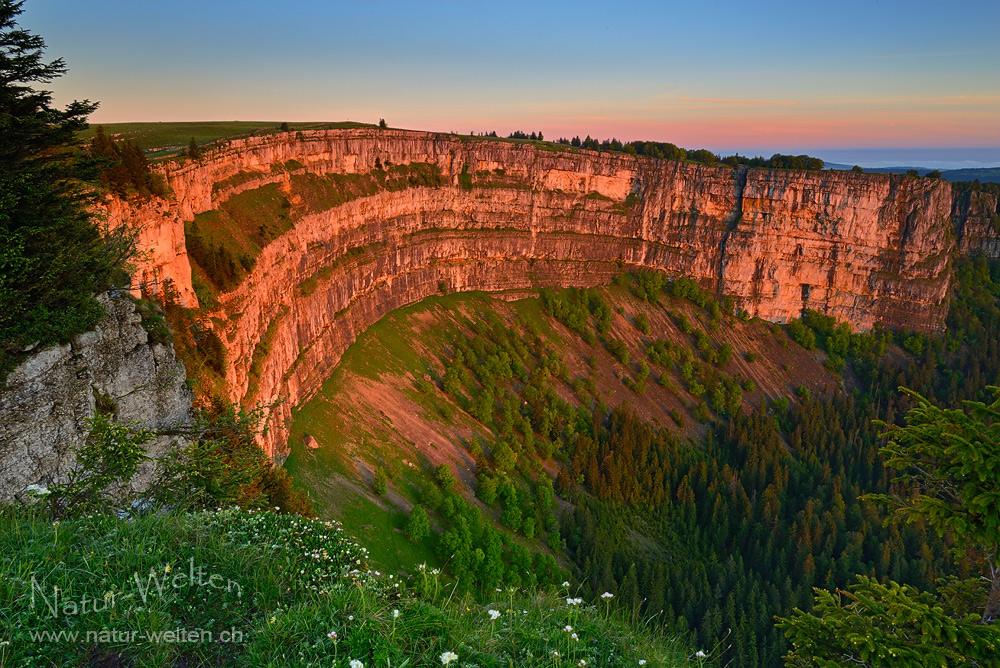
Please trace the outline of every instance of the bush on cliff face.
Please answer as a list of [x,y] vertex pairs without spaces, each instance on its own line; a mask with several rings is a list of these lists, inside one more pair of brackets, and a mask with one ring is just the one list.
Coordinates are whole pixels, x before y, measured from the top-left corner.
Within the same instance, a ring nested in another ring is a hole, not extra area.
[[93,174],[76,145],[75,134],[86,126],[86,117],[98,106],[88,101],[73,101],[64,110],[51,107],[51,93],[32,88],[37,83],[46,83],[66,72],[61,58],[46,64],[43,60],[44,40],[18,27],[16,18],[22,11],[22,2],[0,0],[0,379],[10,371],[25,347],[64,341],[94,325],[101,314],[94,294],[109,287],[134,251],[134,241],[126,231],[102,235],[87,209],[88,197],[80,180]]
[[[66,482],[52,485],[38,494],[47,513],[59,519],[93,513],[133,514],[137,509],[197,510],[235,505],[247,508],[273,508],[298,515],[311,515],[313,506],[306,496],[294,488],[288,473],[273,464],[256,442],[261,416],[259,412],[238,412],[231,405],[218,404],[200,413],[181,433],[188,439],[186,444],[169,450],[155,460],[155,473],[149,485],[135,490],[132,483],[141,466],[151,460],[147,447],[159,434],[140,425],[117,422],[111,415],[99,412],[90,421],[90,432],[86,441],[75,453],[76,466],[70,471]],[[40,492],[36,485],[28,493]]]

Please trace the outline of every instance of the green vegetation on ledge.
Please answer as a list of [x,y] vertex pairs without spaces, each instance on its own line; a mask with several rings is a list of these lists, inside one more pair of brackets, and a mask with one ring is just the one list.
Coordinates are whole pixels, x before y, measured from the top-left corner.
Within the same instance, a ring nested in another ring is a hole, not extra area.
[[[307,215],[327,210],[355,199],[376,194],[381,191],[397,191],[412,187],[433,187],[443,185],[445,181],[436,165],[421,163],[379,166],[367,174],[334,174],[322,175],[298,172],[300,165],[294,161],[274,165],[270,173],[240,172],[227,182],[229,187],[258,180],[273,180],[229,196],[216,208],[197,214],[192,221],[185,224],[185,235],[189,254],[195,265],[195,277],[201,281],[209,304],[217,293],[233,290],[255,266],[257,257],[266,245],[290,229],[296,221]],[[274,174],[287,175],[287,182],[273,182]]]

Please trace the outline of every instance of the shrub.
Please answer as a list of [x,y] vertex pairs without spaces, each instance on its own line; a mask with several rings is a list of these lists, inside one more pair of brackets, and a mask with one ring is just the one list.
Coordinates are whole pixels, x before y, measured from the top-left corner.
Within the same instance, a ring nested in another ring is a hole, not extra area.
[[384,467],[378,466],[375,470],[373,485],[373,489],[377,495],[384,496],[387,492],[387,476]]
[[450,467],[446,464],[440,464],[435,470],[435,479],[442,490],[449,491],[454,488],[456,481],[453,475]]
[[816,347],[816,336],[814,331],[801,320],[793,320],[786,324],[787,331],[794,341],[806,349],[811,350]]
[[606,345],[607,349],[610,351],[617,361],[624,365],[629,363],[630,356],[625,342],[619,339],[614,339],[612,338],[607,340]]
[[418,542],[422,540],[430,534],[430,527],[428,518],[425,509],[419,504],[414,506],[407,520],[404,531],[409,540],[413,542]]
[[119,507],[130,505],[134,495],[128,491],[128,486],[141,464],[149,459],[144,446],[155,437],[153,433],[138,425],[127,425],[114,422],[111,415],[100,410],[88,421],[89,434],[85,442],[76,452],[76,467],[69,472],[67,482],[51,486],[47,502],[54,517],[74,516],[105,509],[111,497],[115,497]]
[[492,506],[496,500],[498,483],[498,479],[491,476],[484,475],[479,478],[477,486],[476,495],[482,502],[488,506]]
[[159,305],[154,302],[148,301],[143,299],[135,300],[136,311],[142,319],[141,324],[148,334],[151,341],[165,345],[170,345],[174,342],[172,335],[163,312]]
[[249,412],[237,411],[231,404],[215,402],[212,406],[198,413],[188,431],[189,445],[169,452],[158,461],[159,473],[147,493],[147,497],[174,509],[199,509],[233,505],[249,508],[279,508],[285,512],[306,515],[312,514],[312,503],[304,494],[293,487],[291,479],[284,470],[275,466],[256,442],[263,413],[258,410]]

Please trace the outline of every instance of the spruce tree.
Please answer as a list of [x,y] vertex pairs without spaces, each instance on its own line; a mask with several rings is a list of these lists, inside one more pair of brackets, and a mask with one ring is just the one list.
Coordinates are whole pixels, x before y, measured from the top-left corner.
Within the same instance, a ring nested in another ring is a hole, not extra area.
[[114,273],[122,267],[134,249],[128,237],[121,234],[102,237],[87,208],[90,198],[80,179],[93,176],[75,138],[97,105],[87,100],[71,102],[64,110],[52,107],[50,92],[34,88],[61,76],[67,69],[61,58],[47,63],[43,59],[44,39],[18,27],[17,21],[23,2],[0,0],[0,379],[8,373],[25,349],[66,340],[92,327],[102,313],[94,294],[109,287]]

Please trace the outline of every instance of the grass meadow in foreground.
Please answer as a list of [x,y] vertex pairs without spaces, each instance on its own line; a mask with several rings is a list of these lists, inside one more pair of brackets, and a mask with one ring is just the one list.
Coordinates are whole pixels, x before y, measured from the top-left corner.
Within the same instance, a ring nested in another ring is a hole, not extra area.
[[487,596],[458,595],[440,573],[425,567],[410,575],[380,573],[367,568],[368,553],[336,524],[268,511],[232,510],[124,518],[92,516],[58,522],[24,509],[0,511],[0,668],[28,666],[314,666],[351,668],[381,666],[699,666],[704,659],[637,620],[624,620],[602,603],[588,605],[568,585],[547,590],[498,590]]

